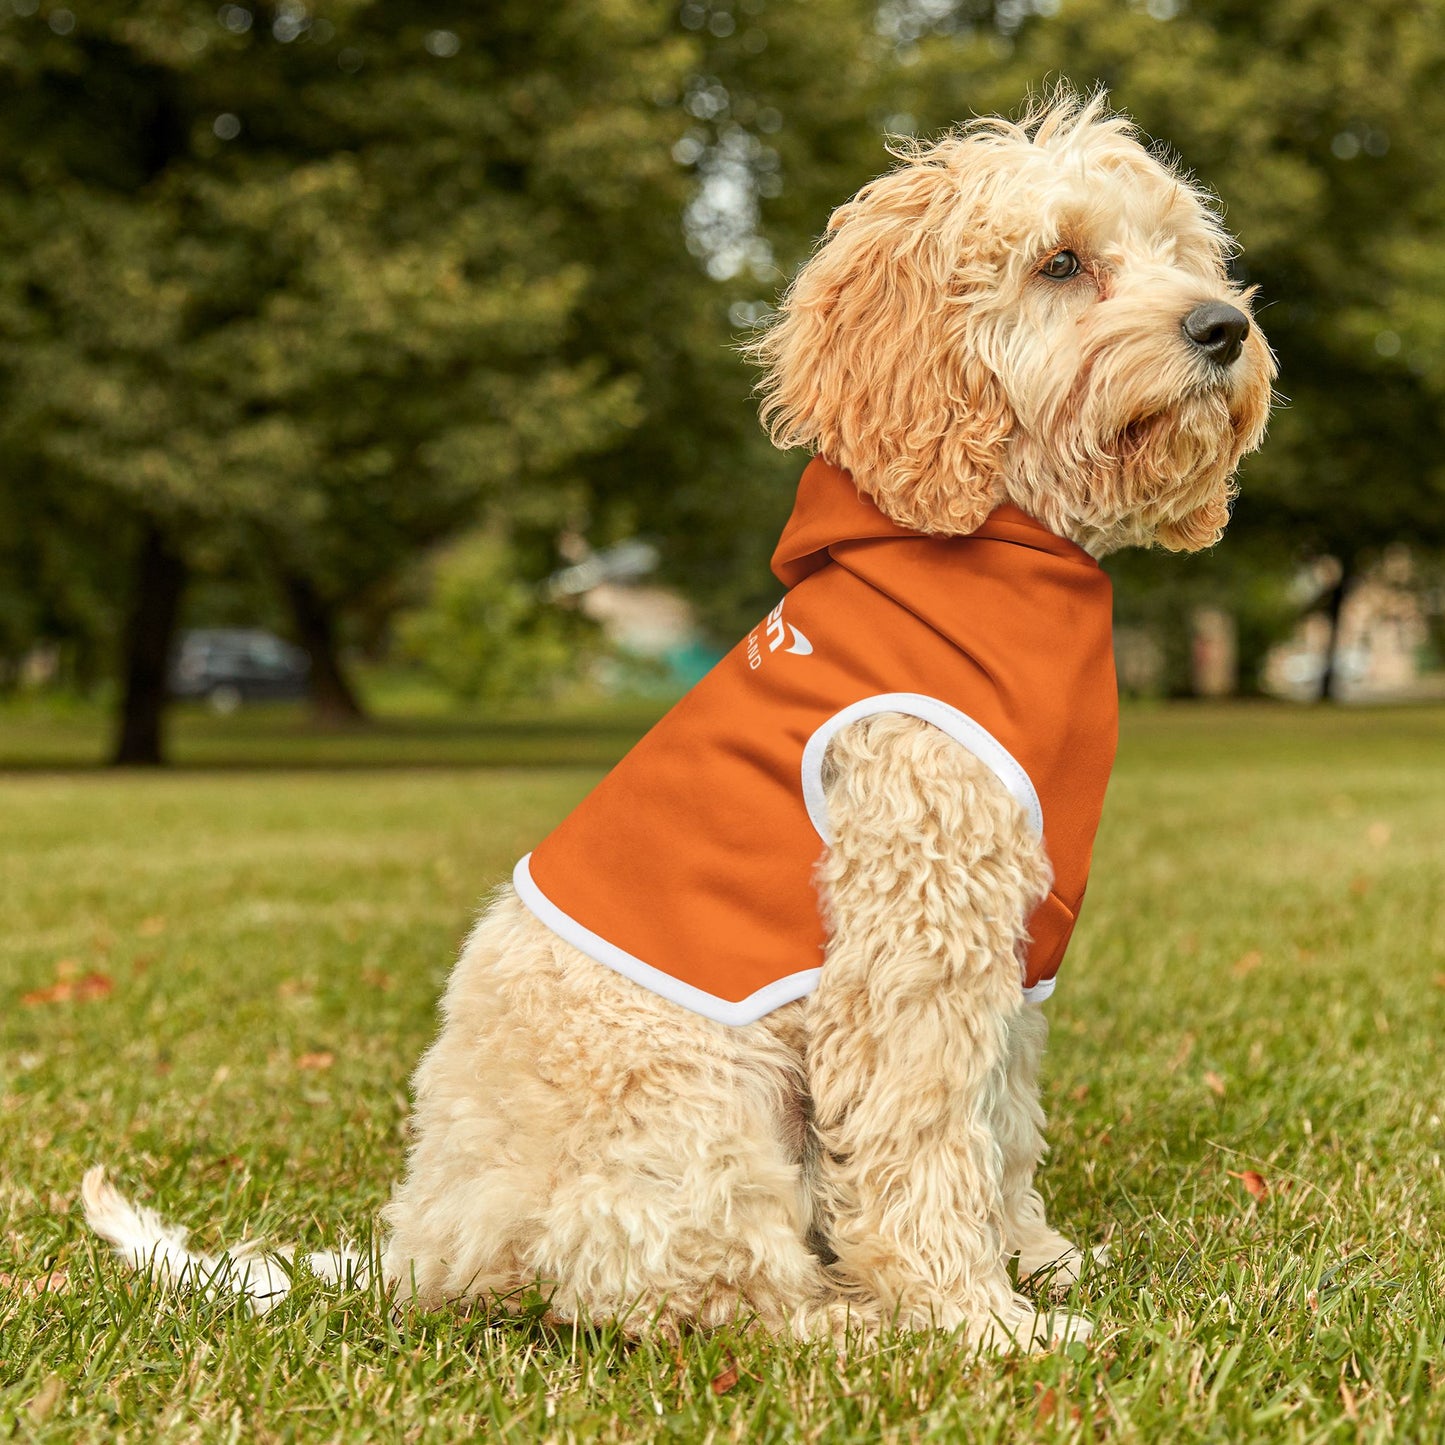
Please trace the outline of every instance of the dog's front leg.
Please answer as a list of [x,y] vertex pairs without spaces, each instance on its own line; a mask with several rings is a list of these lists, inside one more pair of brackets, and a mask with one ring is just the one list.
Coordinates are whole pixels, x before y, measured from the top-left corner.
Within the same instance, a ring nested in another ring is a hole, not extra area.
[[1028,916],[1048,885],[1047,863],[1018,806],[989,769],[943,733],[915,719],[887,713],[849,726],[832,742],[826,783],[833,842],[818,874],[831,936],[820,985],[810,1004],[809,1072],[817,1135],[818,1202],[839,1278],[866,1314],[878,1311],[906,1327],[963,1326],[978,1344],[1028,1346],[1087,1333],[1085,1321],[1036,1317],[1033,1304],[1014,1294],[1006,1270],[1003,1152],[996,1131],[996,1111],[1006,1075],[1010,1028],[1022,1006],[1018,954]]
[[[1017,1256],[1020,1281],[1034,1277],[1059,1293],[1074,1284],[1081,1272],[1085,1258],[1079,1248],[1048,1224],[1043,1200],[1035,1186],[1035,1172],[1047,1148],[1044,1136],[1045,1117],[1040,1103],[1038,1075],[1049,1028],[1042,1007],[1026,1003],[1011,1023],[1008,1055],[1001,1089],[995,1104],[995,1130],[1003,1157],[1004,1238],[1008,1253]],[[1102,1245],[1092,1252],[1097,1260],[1108,1256]]]

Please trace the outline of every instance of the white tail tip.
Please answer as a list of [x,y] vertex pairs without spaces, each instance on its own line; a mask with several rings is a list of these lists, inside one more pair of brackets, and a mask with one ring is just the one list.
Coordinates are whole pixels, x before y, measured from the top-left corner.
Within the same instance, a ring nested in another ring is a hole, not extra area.
[[[227,1294],[244,1297],[254,1313],[264,1314],[289,1293],[291,1249],[266,1252],[253,1243],[211,1257],[187,1250],[187,1229],[166,1223],[154,1210],[132,1204],[108,1181],[103,1164],[88,1169],[82,1181],[81,1194],[84,1216],[91,1229],[110,1244],[127,1265],[168,1285],[199,1289],[208,1299]],[[369,1274],[368,1262],[354,1251],[343,1249],[307,1255],[309,1268],[327,1282],[365,1284]]]

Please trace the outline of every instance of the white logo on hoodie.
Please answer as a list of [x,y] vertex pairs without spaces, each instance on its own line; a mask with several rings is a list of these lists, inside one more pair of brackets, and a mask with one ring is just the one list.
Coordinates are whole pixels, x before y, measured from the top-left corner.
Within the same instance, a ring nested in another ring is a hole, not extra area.
[[[777,652],[780,648],[789,653],[804,656],[812,654],[814,649],[810,640],[795,626],[782,620],[784,602],[780,602],[768,615],[763,626],[766,636],[768,653]],[[747,655],[750,669],[757,670],[763,659],[762,647],[759,638],[759,629],[754,629],[749,635],[747,641]],[[792,642],[783,647],[790,633]]]

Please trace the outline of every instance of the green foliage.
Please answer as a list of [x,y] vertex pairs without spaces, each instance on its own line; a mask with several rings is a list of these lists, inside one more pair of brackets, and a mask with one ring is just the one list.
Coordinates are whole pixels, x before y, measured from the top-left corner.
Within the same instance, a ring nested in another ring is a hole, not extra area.
[[[0,80],[10,88],[0,131],[0,365],[8,380],[2,418],[10,445],[46,468],[56,486],[95,488],[193,538],[221,531],[238,546],[259,547],[342,601],[386,582],[418,546],[514,498],[544,520],[575,485],[568,464],[638,422],[637,379],[568,344],[590,274],[584,238],[551,214],[545,197],[565,156],[608,180],[613,204],[640,205],[670,122],[645,97],[654,74],[672,74],[686,58],[649,6],[496,7],[454,33],[431,30],[420,6],[334,5],[296,34],[285,5],[238,32],[225,17],[157,1],[94,5],[63,38],[41,16],[0,18]],[[612,76],[591,64],[592,47],[628,49],[634,64]]]
[[430,562],[427,601],[398,615],[397,632],[402,656],[418,664],[461,702],[504,702],[550,695],[567,682],[574,681],[599,644],[595,629],[576,609],[567,610],[541,599],[537,586],[518,575],[512,550],[497,534],[481,532],[460,539]]
[[600,545],[636,532],[661,542],[665,577],[687,589],[718,634],[731,638],[775,593],[765,562],[791,499],[800,459],[775,455],[759,432],[736,343],[765,311],[840,201],[885,166],[884,129],[932,131],[977,111],[1007,109],[1055,76],[1101,84],[1226,198],[1288,397],[1263,454],[1248,464],[1232,541],[1282,573],[1303,553],[1363,558],[1393,539],[1445,548],[1445,308],[1437,281],[1445,170],[1436,138],[1445,124],[1445,0],[1196,0],[1188,5],[1091,0],[1036,6],[980,0],[503,0],[445,19],[413,0],[219,6],[177,0],[100,0],[76,10],[0,5],[0,650],[13,655],[35,636],[83,638],[92,659],[112,647],[127,555],[147,522],[158,521],[199,571],[304,574],[326,602],[381,632],[412,559],[444,538],[480,525],[503,524],[539,574],[564,523]]

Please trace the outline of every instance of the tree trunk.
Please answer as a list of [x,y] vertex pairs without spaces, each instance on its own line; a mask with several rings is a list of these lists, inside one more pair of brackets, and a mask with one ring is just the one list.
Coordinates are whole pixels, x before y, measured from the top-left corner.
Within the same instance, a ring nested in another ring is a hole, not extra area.
[[1338,651],[1340,640],[1340,625],[1344,602],[1354,579],[1355,570],[1353,557],[1340,557],[1340,575],[1329,596],[1326,613],[1329,629],[1319,694],[1319,701],[1338,701],[1339,676],[1338,669]]
[[187,565],[158,527],[147,523],[137,559],[130,613],[125,631],[123,693],[118,732],[112,760],[115,765],[156,766],[163,763],[162,728],[168,696],[168,669],[181,599],[187,577]]
[[309,686],[312,708],[317,721],[329,726],[340,726],[366,721],[366,714],[342,666],[337,649],[333,610],[306,577],[289,571],[284,573],[282,579],[299,643],[309,655],[311,663]]

